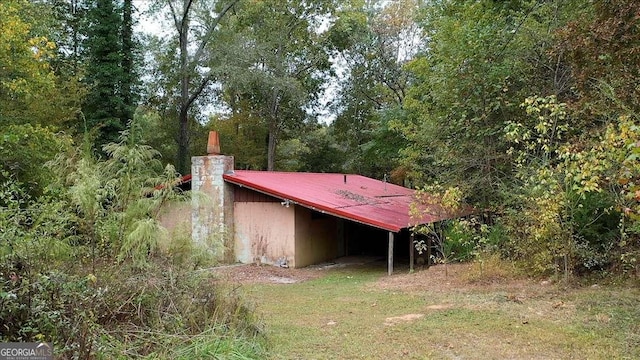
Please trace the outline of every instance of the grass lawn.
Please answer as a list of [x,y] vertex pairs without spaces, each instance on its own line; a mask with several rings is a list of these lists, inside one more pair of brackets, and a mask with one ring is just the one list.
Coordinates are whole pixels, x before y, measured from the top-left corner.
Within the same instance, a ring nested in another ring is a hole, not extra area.
[[[388,278],[381,263],[327,270],[306,270],[321,272],[321,276],[295,283],[253,282],[245,285],[244,290],[263,320],[273,359],[442,359],[640,359],[640,292],[637,287],[603,286],[566,287],[552,283],[501,276],[492,278],[473,277],[478,268],[468,264],[448,265],[446,276],[443,265],[410,273],[405,269]],[[281,277],[299,270],[282,269]]]

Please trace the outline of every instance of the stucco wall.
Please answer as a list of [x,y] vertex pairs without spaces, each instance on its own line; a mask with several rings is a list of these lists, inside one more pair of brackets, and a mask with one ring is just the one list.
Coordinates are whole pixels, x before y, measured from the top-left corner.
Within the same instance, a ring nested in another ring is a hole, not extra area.
[[302,267],[334,259],[338,256],[338,226],[337,219],[331,216],[327,216],[296,205],[295,210],[295,267]]
[[246,263],[280,264],[284,259],[290,267],[296,266],[293,261],[295,253],[294,242],[294,212],[294,206],[284,207],[278,202],[235,202],[234,207],[235,237],[235,254],[238,261]]
[[190,237],[191,227],[191,218],[192,220],[191,211],[192,211],[190,202],[179,202],[176,201],[163,204],[159,214],[159,221],[163,227],[167,229],[171,235],[175,232],[187,232]]

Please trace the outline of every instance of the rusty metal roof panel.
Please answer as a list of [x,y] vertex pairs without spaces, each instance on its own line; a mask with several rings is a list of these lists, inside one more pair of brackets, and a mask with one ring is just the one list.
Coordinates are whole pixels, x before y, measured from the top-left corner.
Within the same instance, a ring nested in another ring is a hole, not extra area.
[[440,207],[436,205],[423,206],[421,219],[415,220],[410,217],[410,207],[415,195],[413,190],[389,183],[358,175],[326,173],[273,172],[261,171],[236,170],[224,176],[225,181],[257,191],[321,212],[386,230],[396,232],[416,224],[432,223],[454,217],[444,213]]

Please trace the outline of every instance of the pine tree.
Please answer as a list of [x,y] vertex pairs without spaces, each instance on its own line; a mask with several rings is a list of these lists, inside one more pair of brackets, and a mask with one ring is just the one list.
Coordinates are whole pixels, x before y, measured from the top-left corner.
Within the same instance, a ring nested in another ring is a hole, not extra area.
[[86,49],[87,53],[86,80],[91,89],[87,97],[83,110],[86,120],[83,130],[96,131],[96,146],[99,150],[104,144],[117,140],[120,132],[125,129],[128,121],[132,119],[137,99],[136,92],[135,52],[136,48],[133,33],[133,7],[130,0],[126,0],[121,8],[114,0],[97,0],[95,7],[90,10],[88,36],[86,43]]
[[134,21],[133,16],[134,8],[131,0],[124,0],[123,4],[121,37],[122,45],[122,78],[121,89],[123,104],[122,114],[126,120],[132,119],[134,114],[136,104],[138,100],[137,92],[138,84],[138,75],[136,67],[136,60],[138,59],[137,44],[134,37],[133,28]]

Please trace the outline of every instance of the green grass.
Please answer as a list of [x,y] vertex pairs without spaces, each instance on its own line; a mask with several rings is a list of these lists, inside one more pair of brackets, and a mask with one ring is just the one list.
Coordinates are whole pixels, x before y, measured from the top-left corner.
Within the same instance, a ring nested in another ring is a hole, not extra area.
[[[543,287],[532,281],[531,287],[487,286],[455,286],[439,291],[419,287],[401,290],[380,286],[376,283],[385,276],[381,269],[351,269],[331,270],[325,277],[297,284],[264,284],[247,286],[246,293],[256,304],[258,312],[264,319],[272,359],[426,359],[433,358],[498,359],[529,359],[533,358],[556,359],[578,358],[587,359],[640,358],[640,292],[636,289],[602,287],[598,288],[564,289],[551,285]],[[403,316],[409,314],[424,314],[420,318],[409,321],[398,320],[391,325],[385,323],[387,318]],[[510,293],[524,294],[523,300],[510,301]]]
[[162,348],[161,352],[152,354],[146,357],[148,359],[169,359],[182,360],[205,359],[228,359],[241,360],[260,359],[264,357],[264,349],[262,345],[262,340],[256,337],[252,339],[244,334],[229,334],[229,331],[219,330],[213,328],[200,334],[186,338],[184,343],[178,344],[173,348]]

